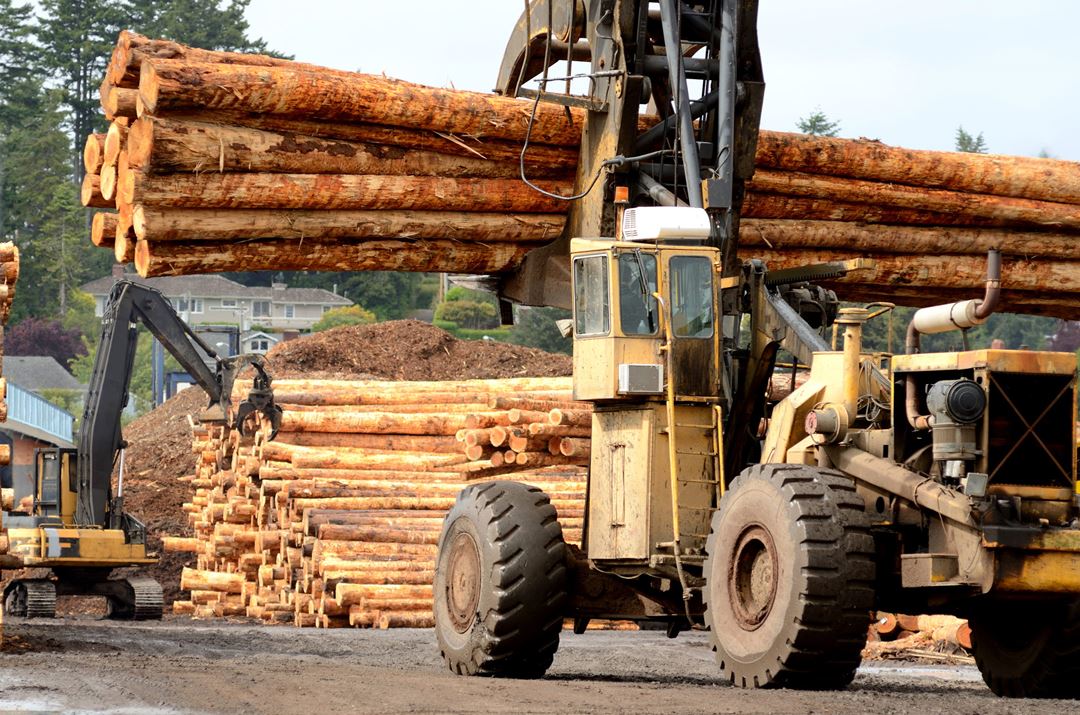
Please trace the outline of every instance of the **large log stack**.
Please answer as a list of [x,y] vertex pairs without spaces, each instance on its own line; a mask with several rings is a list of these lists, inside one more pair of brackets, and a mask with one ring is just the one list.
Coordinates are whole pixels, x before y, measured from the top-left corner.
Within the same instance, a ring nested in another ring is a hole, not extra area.
[[[19,252],[17,247],[11,242],[0,243],[0,375],[2,375],[3,349],[3,332],[10,316],[11,308],[15,295],[15,286],[19,273]],[[6,401],[6,380],[0,376],[0,423],[7,420],[8,409]],[[10,446],[6,445],[0,445],[0,465],[8,465],[11,459]],[[0,554],[6,551],[6,540],[1,546]]]
[[[530,249],[561,235],[567,204],[532,190],[520,180],[518,164],[532,106],[529,102],[470,92],[441,89],[257,55],[206,51],[123,31],[114,50],[101,91],[102,109],[112,123],[107,133],[87,137],[83,199],[87,206],[116,209],[96,216],[91,239],[146,276],[241,270],[392,270],[497,273],[515,268]],[[874,142],[764,131],[759,138],[756,173],[743,210],[742,254],[781,267],[859,256],[876,258],[875,264],[832,284],[844,298],[922,304],[977,294],[983,283],[985,250],[996,246],[1005,254],[1004,307],[1075,319],[1080,291],[1080,164],[1047,159],[905,150]],[[545,189],[571,193],[584,115],[541,103],[531,131],[526,173]]]
[[[552,497],[569,543],[580,543],[585,488],[580,456],[547,455],[542,464],[503,465],[495,471],[489,463],[470,461],[463,449],[466,425],[508,423],[511,404],[570,404],[570,378],[526,378],[453,382],[410,382],[275,380],[275,400],[285,409],[280,433],[270,442],[263,423],[247,438],[218,425],[196,425],[194,445],[199,467],[191,478],[193,497],[186,506],[195,536],[165,540],[165,549],[196,553],[195,568],[184,570],[180,587],[191,592],[190,600],[174,603],[174,612],[206,617],[242,615],[302,626],[430,626],[435,549],[442,520],[463,485],[472,478],[500,473],[540,486]],[[242,399],[248,386],[240,386],[233,395]]]

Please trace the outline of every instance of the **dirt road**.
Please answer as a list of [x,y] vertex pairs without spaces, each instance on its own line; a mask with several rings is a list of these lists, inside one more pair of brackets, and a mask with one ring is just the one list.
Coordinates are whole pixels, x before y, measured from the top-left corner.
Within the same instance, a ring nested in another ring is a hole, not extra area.
[[117,624],[85,619],[6,623],[0,663],[0,712],[113,712],[138,714],[231,713],[460,713],[835,713],[841,715],[901,713],[1077,713],[1078,703],[1058,701],[1005,701],[991,696],[974,668],[875,663],[864,666],[852,687],[844,693],[802,693],[790,691],[741,691],[721,684],[704,634],[685,634],[673,642],[654,632],[593,632],[580,636],[566,635],[552,671],[544,681],[512,681],[454,677],[445,671],[434,649],[432,631],[305,630],[237,625],[207,624],[172,618],[157,624]]

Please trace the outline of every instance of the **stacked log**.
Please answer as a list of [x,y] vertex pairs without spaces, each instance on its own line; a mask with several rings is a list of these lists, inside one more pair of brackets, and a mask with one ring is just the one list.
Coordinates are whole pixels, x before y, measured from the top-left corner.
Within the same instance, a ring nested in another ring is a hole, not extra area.
[[[527,127],[529,103],[481,94],[439,90],[373,76],[338,71],[257,55],[204,51],[123,31],[114,50],[101,91],[102,109],[112,122],[108,133],[87,138],[83,203],[88,206],[116,208],[116,215],[97,220],[92,238],[96,245],[113,247],[118,262],[133,262],[142,276],[241,270],[394,270],[496,273],[515,267],[530,248],[559,237],[565,222],[561,203],[534,191],[518,179],[519,147]],[[542,110],[534,134],[536,150],[528,161],[528,170],[545,189],[566,193],[571,187],[581,126],[554,109]],[[247,100],[220,94],[226,86],[247,93]]]
[[[433,624],[431,608],[435,550],[443,519],[461,488],[477,474],[476,464],[463,453],[456,435],[476,418],[497,419],[508,411],[506,400],[570,403],[570,378],[525,378],[452,382],[415,382],[275,380],[275,401],[284,408],[280,431],[270,442],[268,425],[260,422],[248,437],[218,424],[194,425],[193,447],[200,465],[190,478],[193,498],[185,505],[195,536],[164,539],[164,549],[195,554],[195,566],[183,572],[181,587],[191,592],[190,599],[175,603],[173,611],[202,618],[246,616],[273,623],[323,627],[426,627]],[[519,464],[513,477],[541,487],[553,499],[568,543],[580,543],[584,503],[584,470],[572,460],[562,459],[552,465]],[[240,385],[233,398],[242,399],[251,385]]]
[[[11,307],[15,296],[15,287],[20,268],[19,259],[19,249],[11,242],[0,243],[0,374],[2,374],[3,350],[3,330],[10,316]],[[6,380],[0,376],[0,422],[6,421],[8,410],[6,399]],[[10,445],[0,445],[0,465],[6,465],[10,463]]]
[[[517,267],[529,250],[561,235],[568,204],[535,191],[519,179],[519,163],[532,103],[504,97],[430,87],[257,55],[207,51],[124,32],[118,40],[101,90],[102,109],[113,123],[106,134],[87,137],[83,197],[85,205],[116,210],[96,221],[92,239],[147,276],[242,270],[389,270],[500,273]],[[843,298],[921,304],[977,295],[983,284],[985,250],[999,247],[1005,256],[1004,308],[1075,318],[1079,310],[1080,164],[1048,159],[907,150],[874,142],[763,131],[758,140],[757,167],[742,213],[741,255],[781,268],[859,256],[875,258],[875,265],[832,283]],[[571,194],[584,113],[541,103],[531,130],[525,172],[546,190]]]
[[588,465],[590,459],[592,403],[572,401],[569,394],[554,394],[524,397],[497,396],[488,401],[487,412],[467,415],[465,428],[457,433],[456,438],[469,461],[469,469],[474,476],[491,476],[524,469],[561,465]]

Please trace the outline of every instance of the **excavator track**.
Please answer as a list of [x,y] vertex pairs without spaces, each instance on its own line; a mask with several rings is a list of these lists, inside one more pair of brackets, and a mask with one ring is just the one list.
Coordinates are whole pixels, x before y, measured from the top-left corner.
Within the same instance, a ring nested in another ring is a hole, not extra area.
[[143,576],[135,576],[110,582],[121,593],[115,593],[109,597],[108,617],[112,619],[135,620],[158,620],[162,618],[164,606],[162,588],[155,579]]
[[45,579],[31,579],[16,581],[9,585],[5,592],[4,608],[5,614],[14,616],[30,618],[54,618],[56,607],[56,587],[52,581]]

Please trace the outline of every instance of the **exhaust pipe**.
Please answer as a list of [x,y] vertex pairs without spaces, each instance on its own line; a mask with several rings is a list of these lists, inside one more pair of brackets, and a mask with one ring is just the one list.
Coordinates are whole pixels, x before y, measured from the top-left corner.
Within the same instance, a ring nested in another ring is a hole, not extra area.
[[[996,310],[1000,303],[1001,283],[1001,255],[999,249],[991,249],[988,254],[987,274],[984,296],[981,300],[975,299],[922,308],[915,313],[907,329],[905,344],[906,354],[917,354],[920,349],[920,335],[942,333],[957,329],[967,329],[984,323]],[[928,430],[932,425],[932,416],[920,415],[915,375],[909,374],[905,381],[905,411],[909,423],[915,430]]]

